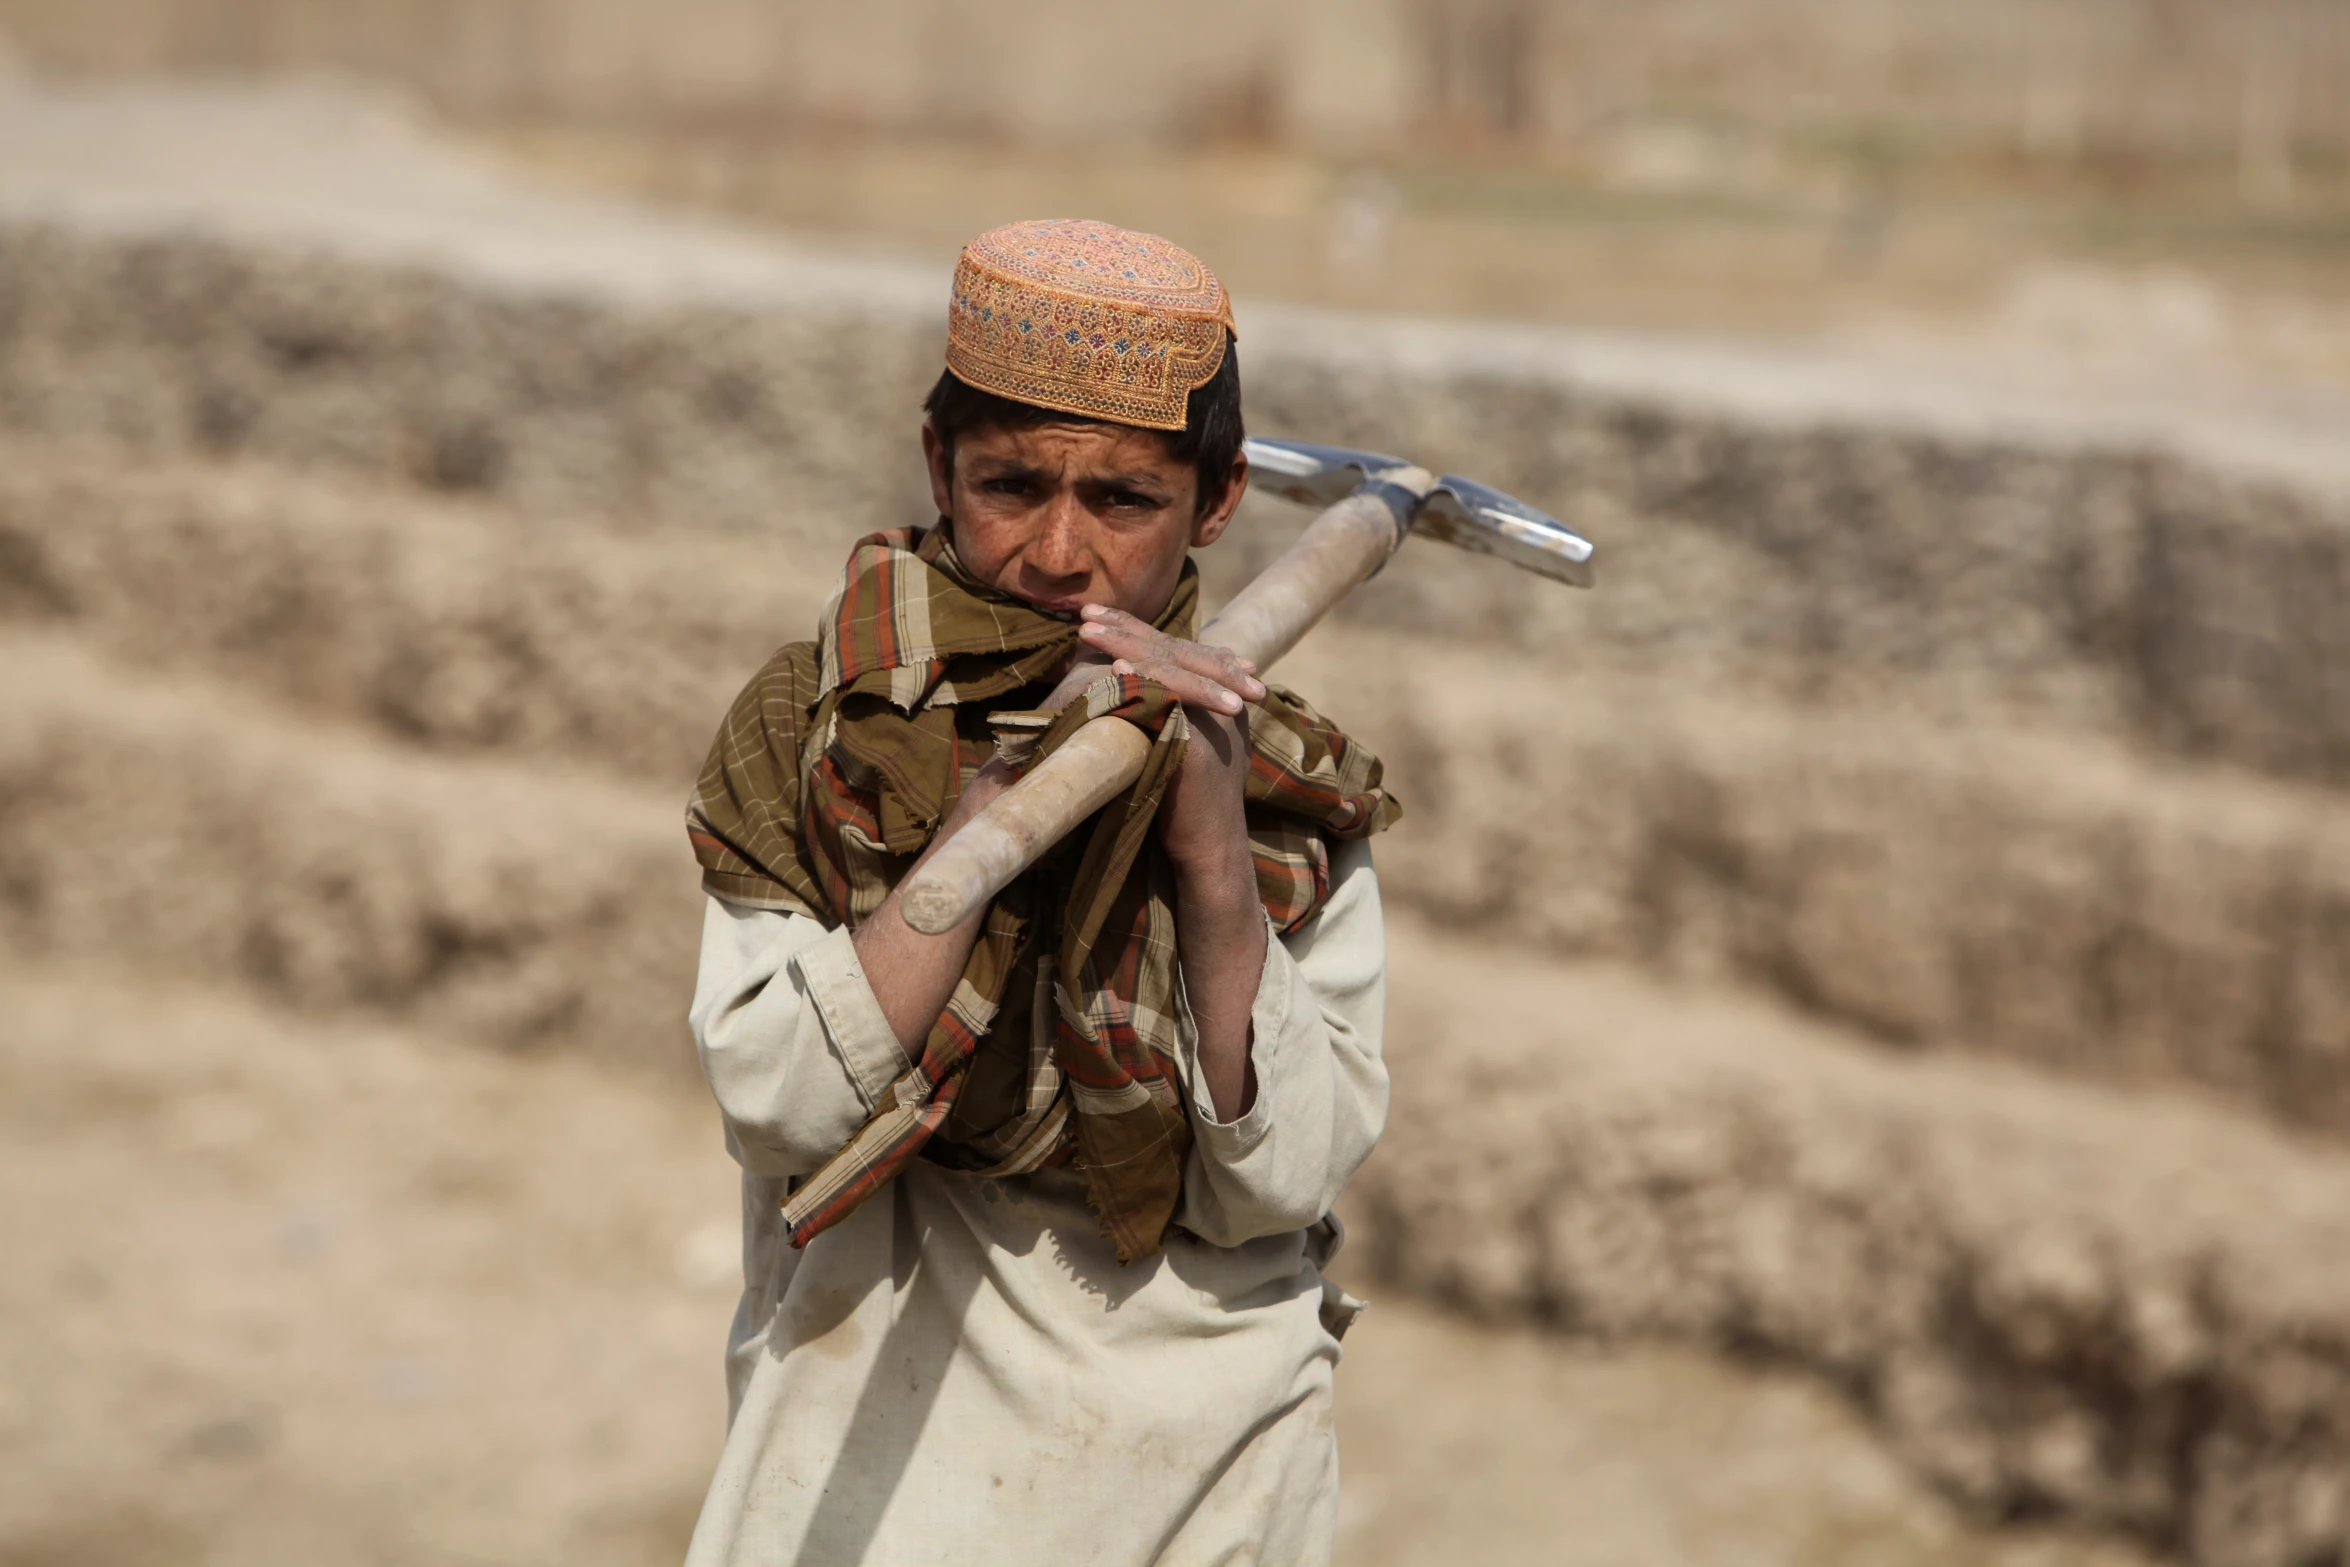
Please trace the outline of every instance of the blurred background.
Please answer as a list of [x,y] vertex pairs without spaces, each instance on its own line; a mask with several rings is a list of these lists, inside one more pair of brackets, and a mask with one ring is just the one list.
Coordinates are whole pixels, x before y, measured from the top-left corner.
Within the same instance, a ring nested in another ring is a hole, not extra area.
[[[923,517],[915,407],[938,362],[947,267],[972,232],[1022,216],[1090,215],[1169,234],[1233,287],[1253,430],[1399,451],[1522,494],[1599,539],[1603,585],[1584,596],[1414,544],[1283,672],[1382,753],[1409,815],[1380,848],[1392,938],[1393,1127],[1349,1199],[1348,1282],[1374,1299],[1341,1370],[1342,1562],[2341,1566],[2350,1530],[2350,0],[1286,0],[1183,8],[916,0],[0,0],[0,1564],[661,1562],[680,1556],[723,1430],[719,1358],[739,1276],[735,1185],[682,1028],[699,912],[680,808],[717,714],[775,643],[803,635],[854,535]],[[1202,568],[1226,596],[1304,521],[1257,500]]]
[[1005,210],[1070,209],[1181,228],[1251,296],[1336,300],[1418,312],[1758,331],[1882,329],[1923,313],[1968,336],[2033,337],[2053,324],[2185,350],[2232,348],[2270,371],[2343,376],[2344,222],[2350,195],[2350,17],[2336,0],[2005,0],[1953,9],[1900,0],[1692,0],[1647,8],[1600,0],[1204,0],[1175,20],[1139,7],[1036,3],[964,7],[900,0],[845,9],[783,0],[351,0],[11,0],[7,20],[26,58],[61,73],[329,71],[402,86],[473,135],[561,178],[833,234],[888,237],[938,257]]

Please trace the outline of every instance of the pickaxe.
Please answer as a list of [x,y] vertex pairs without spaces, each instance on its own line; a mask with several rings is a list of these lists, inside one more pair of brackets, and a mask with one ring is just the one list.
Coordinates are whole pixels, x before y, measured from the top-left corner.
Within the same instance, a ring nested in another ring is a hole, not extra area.
[[[1551,517],[1499,491],[1452,474],[1439,478],[1396,457],[1306,443],[1253,439],[1244,443],[1253,483],[1285,498],[1326,507],[1287,552],[1246,587],[1199,634],[1200,642],[1225,647],[1266,670],[1347,594],[1379,570],[1412,532],[1497,558],[1574,586],[1592,586],[1594,545]],[[1113,717],[1091,721],[966,824],[904,883],[901,905],[910,924],[927,934],[942,934],[993,898],[1064,836],[1139,777],[1151,742],[1134,725]]]

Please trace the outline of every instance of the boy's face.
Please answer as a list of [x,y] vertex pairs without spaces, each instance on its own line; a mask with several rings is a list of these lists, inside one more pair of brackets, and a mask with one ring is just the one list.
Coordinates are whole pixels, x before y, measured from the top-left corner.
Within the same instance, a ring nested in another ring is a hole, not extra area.
[[1244,458],[1224,496],[1200,510],[1194,466],[1171,457],[1157,433],[1119,425],[1073,422],[1020,429],[982,427],[959,439],[950,474],[943,445],[927,422],[922,435],[936,504],[952,524],[956,550],[965,567],[984,582],[1045,610],[1073,615],[1089,602],[1114,608],[1154,621],[1172,597],[1188,549],[1207,546],[1223,533],[1247,485]]

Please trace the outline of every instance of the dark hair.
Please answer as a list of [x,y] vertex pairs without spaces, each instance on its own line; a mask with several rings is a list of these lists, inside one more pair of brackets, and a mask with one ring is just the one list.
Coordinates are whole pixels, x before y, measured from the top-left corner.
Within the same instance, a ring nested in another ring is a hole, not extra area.
[[[1245,437],[1236,345],[1228,341],[1222,363],[1213,376],[1188,394],[1185,429],[1159,432],[1171,458],[1192,463],[1197,477],[1197,510],[1203,512],[1222,496]],[[922,404],[944,448],[950,470],[959,438],[984,428],[1027,429],[1050,423],[1111,423],[1115,421],[1076,416],[1005,398],[969,385],[949,371],[943,371]]]

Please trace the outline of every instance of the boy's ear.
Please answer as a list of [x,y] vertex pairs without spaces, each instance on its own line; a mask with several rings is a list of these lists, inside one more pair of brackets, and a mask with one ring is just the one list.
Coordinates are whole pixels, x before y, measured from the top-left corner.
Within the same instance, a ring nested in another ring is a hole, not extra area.
[[1248,484],[1248,463],[1245,454],[1237,454],[1235,458],[1222,495],[1214,505],[1201,510],[1194,522],[1191,538],[1191,548],[1203,548],[1214,543],[1226,529],[1245,494]]
[[940,516],[952,519],[952,452],[927,417],[922,424],[921,439],[935,506]]

